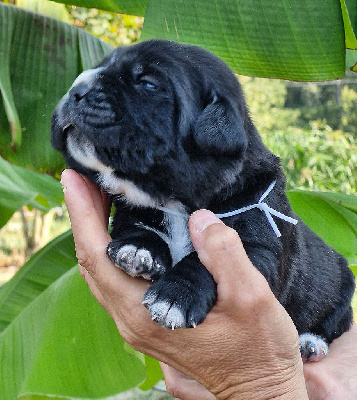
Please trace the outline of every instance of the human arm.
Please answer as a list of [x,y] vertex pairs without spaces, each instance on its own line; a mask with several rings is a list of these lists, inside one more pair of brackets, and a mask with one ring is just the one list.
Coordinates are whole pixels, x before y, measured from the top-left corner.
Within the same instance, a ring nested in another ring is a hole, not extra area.
[[165,363],[191,377],[202,385],[218,399],[279,399],[283,400],[298,399],[307,399],[298,342],[298,336],[292,321],[272,293],[265,279],[250,262],[236,232],[222,224],[211,212],[199,211],[190,218],[189,227],[192,241],[201,261],[213,276],[217,284],[218,298],[217,303],[204,322],[194,329],[178,329],[173,331],[163,328],[152,321],[146,309],[141,303],[149,282],[129,277],[110,262],[106,255],[106,247],[110,240],[107,230],[106,214],[101,195],[92,183],[72,171],[66,171],[61,178],[65,189],[65,198],[70,216],[81,273],[93,294],[113,318],[122,337],[135,348]]

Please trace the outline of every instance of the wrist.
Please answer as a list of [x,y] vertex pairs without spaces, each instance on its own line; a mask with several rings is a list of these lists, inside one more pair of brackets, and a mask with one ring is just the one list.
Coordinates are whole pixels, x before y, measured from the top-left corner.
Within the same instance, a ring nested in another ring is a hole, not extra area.
[[270,373],[259,378],[234,385],[230,384],[226,388],[215,394],[217,400],[297,400],[308,400],[308,398],[302,366],[301,359],[300,362],[289,370],[285,370],[279,371],[274,374]]

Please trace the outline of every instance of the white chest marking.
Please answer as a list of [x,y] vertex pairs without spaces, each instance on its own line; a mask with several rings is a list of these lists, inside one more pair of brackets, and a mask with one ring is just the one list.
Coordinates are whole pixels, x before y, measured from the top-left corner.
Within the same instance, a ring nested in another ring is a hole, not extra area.
[[[154,232],[160,236],[169,246],[170,252],[172,258],[173,266],[182,260],[186,256],[194,251],[189,234],[188,227],[187,225],[189,216],[181,202],[173,201],[166,204],[165,207],[156,207],[165,212],[164,215],[163,223],[166,233],[146,225],[140,224],[140,227]],[[170,212],[166,212],[162,208],[170,209]]]
[[175,265],[185,257],[189,254],[194,251],[189,234],[188,225],[187,225],[189,216],[186,211],[183,205],[179,202],[172,202],[165,205],[167,209],[168,208],[178,212],[178,214],[170,213],[165,213],[164,222],[165,228],[168,233],[168,243],[173,261],[173,265]]

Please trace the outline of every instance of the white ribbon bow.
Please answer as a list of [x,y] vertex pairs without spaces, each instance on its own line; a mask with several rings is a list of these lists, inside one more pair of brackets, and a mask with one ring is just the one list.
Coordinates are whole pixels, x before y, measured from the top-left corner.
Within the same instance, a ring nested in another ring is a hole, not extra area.
[[264,212],[269,222],[277,237],[281,237],[281,234],[272,216],[273,215],[285,221],[295,225],[299,222],[295,219],[281,213],[270,207],[263,201],[269,194],[274,187],[277,181],[273,181],[266,191],[263,194],[259,200],[258,203],[248,206],[229,212],[221,214],[215,214],[219,219],[225,218],[245,212],[250,210],[254,208],[257,208]]

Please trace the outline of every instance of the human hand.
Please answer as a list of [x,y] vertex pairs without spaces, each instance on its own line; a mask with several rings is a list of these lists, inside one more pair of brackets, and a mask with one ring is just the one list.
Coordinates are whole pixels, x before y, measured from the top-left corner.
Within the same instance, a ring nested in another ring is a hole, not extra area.
[[163,362],[193,378],[219,399],[307,399],[302,369],[297,332],[289,316],[274,296],[264,278],[248,259],[238,235],[233,229],[227,227],[209,211],[198,211],[189,219],[189,228],[192,241],[200,259],[213,276],[217,286],[217,303],[204,322],[194,329],[168,330],[153,322],[142,302],[143,295],[151,283],[130,277],[114,266],[106,256],[106,248],[111,239],[107,231],[106,207],[99,191],[94,185],[71,170],[66,170],[61,177],[65,190],[65,197],[72,225],[80,271],[93,294],[106,309],[114,320],[122,337],[133,347]]
[[[353,325],[350,330],[337,339],[330,346],[329,354],[322,360],[318,362],[308,363],[304,363],[304,372],[309,400],[352,400],[357,399],[357,326]],[[160,363],[164,376],[169,388],[172,393],[181,394],[183,399],[198,400],[213,400],[216,398],[205,388],[197,382],[180,372],[165,364]]]

